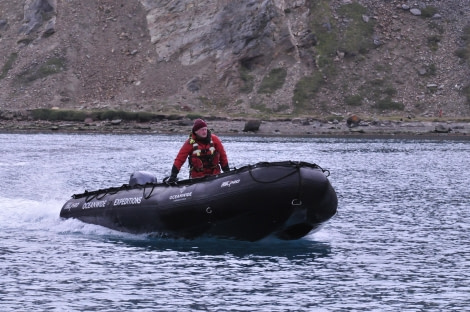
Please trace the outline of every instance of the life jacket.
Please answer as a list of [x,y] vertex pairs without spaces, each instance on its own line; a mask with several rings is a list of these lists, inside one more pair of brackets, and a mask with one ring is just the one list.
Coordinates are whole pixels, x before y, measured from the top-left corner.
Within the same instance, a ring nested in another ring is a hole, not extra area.
[[220,173],[220,165],[219,167],[220,155],[218,151],[217,151],[211,138],[208,139],[208,144],[195,140],[194,136],[190,134],[189,143],[193,146],[193,150],[188,158],[190,169],[190,174],[191,178],[202,177],[208,175],[212,175]]

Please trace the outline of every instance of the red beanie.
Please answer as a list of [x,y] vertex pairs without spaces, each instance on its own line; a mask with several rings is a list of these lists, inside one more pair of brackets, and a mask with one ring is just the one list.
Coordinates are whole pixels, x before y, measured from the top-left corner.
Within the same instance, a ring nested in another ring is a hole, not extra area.
[[193,126],[192,131],[195,132],[204,127],[207,127],[207,125],[204,120],[200,119],[196,119]]

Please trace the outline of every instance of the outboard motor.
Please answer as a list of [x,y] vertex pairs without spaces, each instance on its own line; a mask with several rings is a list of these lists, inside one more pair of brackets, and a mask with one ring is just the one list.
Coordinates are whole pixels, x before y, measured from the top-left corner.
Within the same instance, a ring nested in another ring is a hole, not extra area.
[[140,185],[144,185],[148,183],[157,183],[157,179],[152,173],[145,171],[137,171],[133,173],[132,173],[128,184],[131,186]]

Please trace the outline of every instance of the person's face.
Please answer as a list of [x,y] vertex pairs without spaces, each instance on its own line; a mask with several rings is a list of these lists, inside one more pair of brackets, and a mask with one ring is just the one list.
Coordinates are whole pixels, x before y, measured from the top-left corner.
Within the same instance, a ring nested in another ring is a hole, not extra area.
[[196,131],[195,130],[196,135],[202,138],[208,137],[207,136],[207,127],[203,127],[201,128]]

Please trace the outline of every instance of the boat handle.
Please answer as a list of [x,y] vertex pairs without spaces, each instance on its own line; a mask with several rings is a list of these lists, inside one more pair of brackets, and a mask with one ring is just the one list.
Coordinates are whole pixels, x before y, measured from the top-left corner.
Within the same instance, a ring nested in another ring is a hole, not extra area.
[[298,206],[302,205],[302,201],[299,199],[293,199],[291,203],[292,206]]

